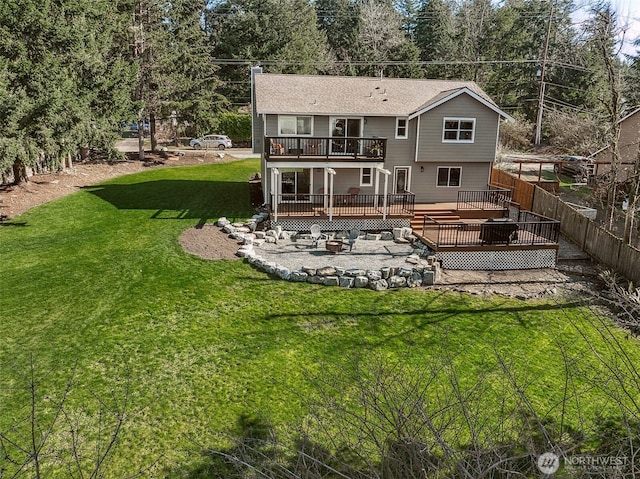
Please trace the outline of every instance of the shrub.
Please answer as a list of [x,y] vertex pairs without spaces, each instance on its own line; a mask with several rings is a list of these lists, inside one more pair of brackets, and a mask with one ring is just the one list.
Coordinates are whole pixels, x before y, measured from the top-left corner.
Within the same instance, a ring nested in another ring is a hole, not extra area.
[[247,114],[228,113],[224,113],[219,116],[219,131],[230,137],[233,143],[250,142],[252,137],[252,126],[251,115]]
[[534,129],[534,125],[526,119],[524,115],[520,114],[514,115],[515,121],[511,122],[503,121],[500,126],[500,136],[499,140],[502,148],[516,150],[525,150],[531,147],[532,141],[532,137]]

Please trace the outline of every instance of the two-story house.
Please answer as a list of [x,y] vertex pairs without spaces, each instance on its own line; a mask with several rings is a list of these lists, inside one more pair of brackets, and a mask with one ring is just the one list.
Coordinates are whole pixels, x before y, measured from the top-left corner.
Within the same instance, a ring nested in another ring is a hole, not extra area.
[[[455,202],[460,191],[487,190],[492,166],[495,158],[500,119],[510,119],[475,82],[381,78],[265,74],[253,69],[254,152],[262,154],[262,172],[264,199],[274,213],[279,206],[279,219],[294,211],[301,213],[305,205],[321,204],[326,214],[325,203],[333,198],[335,207],[331,220],[337,219],[346,212],[337,208],[346,204],[383,206],[386,197],[388,214],[397,216],[402,211],[393,204]],[[370,210],[359,210],[366,215]]]
[[[271,224],[292,230],[308,230],[313,223],[325,231],[351,230],[378,230],[411,226],[437,253],[444,265],[469,267],[473,261],[480,270],[491,264],[498,269],[555,265],[558,225],[528,213],[524,216],[517,212],[504,220],[516,223],[502,226],[484,224],[488,218],[509,215],[510,192],[489,186],[492,167],[495,159],[501,119],[511,120],[475,82],[412,79],[266,74],[257,66],[252,72],[253,149],[262,156],[261,177],[265,204],[269,208]],[[456,216],[440,217],[433,212],[425,213],[425,207],[443,204]]]

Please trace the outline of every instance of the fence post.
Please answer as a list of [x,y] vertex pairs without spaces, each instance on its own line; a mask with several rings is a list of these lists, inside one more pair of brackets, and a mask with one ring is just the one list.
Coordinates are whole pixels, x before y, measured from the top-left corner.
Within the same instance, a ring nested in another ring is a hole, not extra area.
[[581,249],[586,252],[586,245],[588,234],[590,230],[593,223],[591,220],[587,220],[585,225],[583,237],[581,243]]

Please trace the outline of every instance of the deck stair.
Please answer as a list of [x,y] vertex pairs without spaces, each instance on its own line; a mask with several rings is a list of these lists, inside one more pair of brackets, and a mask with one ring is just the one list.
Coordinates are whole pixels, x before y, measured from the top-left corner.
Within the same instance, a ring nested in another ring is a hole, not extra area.
[[454,209],[438,209],[416,206],[414,212],[414,216],[411,222],[411,226],[414,231],[422,232],[424,217],[427,216],[439,222],[455,222],[460,221],[460,217]]

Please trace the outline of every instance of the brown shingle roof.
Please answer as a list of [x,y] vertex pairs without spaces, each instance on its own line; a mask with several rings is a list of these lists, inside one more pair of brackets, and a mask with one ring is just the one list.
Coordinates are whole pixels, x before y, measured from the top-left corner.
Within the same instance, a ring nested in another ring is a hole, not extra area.
[[329,115],[334,114],[380,116],[408,116],[431,105],[464,88],[470,90],[495,107],[495,103],[489,97],[475,82],[465,81],[402,79],[394,78],[353,77],[271,74],[255,74],[255,100],[257,114],[300,114]]

